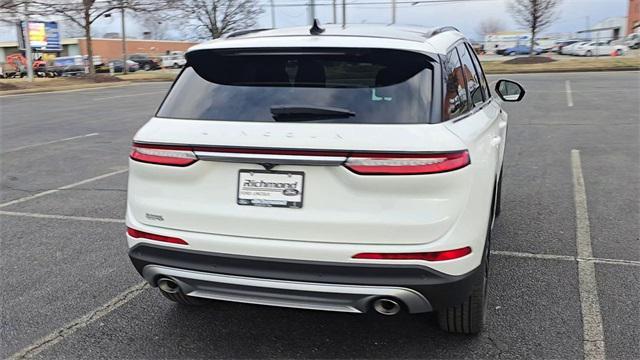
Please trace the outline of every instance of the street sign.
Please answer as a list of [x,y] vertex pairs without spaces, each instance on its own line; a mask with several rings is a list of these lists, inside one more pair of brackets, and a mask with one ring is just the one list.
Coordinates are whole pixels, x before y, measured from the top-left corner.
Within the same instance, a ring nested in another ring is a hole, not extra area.
[[25,44],[24,37],[27,33],[26,29],[28,29],[29,43],[32,49],[39,52],[57,52],[62,51],[62,46],[58,23],[53,21],[23,21],[18,24],[18,42],[21,50],[26,49]]

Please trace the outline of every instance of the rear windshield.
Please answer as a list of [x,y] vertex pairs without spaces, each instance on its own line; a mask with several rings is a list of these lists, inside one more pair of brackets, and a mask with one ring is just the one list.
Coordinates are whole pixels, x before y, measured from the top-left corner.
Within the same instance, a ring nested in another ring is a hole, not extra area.
[[271,122],[277,121],[300,122],[405,124],[429,122],[433,76],[431,59],[425,55],[406,51],[371,49],[308,49],[302,50],[288,49],[260,51],[217,52],[209,50],[197,51],[187,55],[187,66],[177,80],[157,113],[158,117],[205,120]]

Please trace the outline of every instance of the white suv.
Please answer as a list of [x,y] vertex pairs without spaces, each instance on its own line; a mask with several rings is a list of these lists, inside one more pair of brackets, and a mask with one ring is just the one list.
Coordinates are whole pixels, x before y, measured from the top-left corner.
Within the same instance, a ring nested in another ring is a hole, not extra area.
[[[211,299],[297,308],[362,313],[372,310],[387,315],[436,311],[443,330],[459,333],[478,333],[484,321],[490,228],[499,208],[501,171],[508,116],[490,90],[478,60],[467,39],[454,28],[429,29],[379,26],[319,27],[317,23],[312,27],[245,32],[192,47],[186,55],[187,63],[156,114],[135,136],[130,164],[126,221],[129,255],[138,272],[170,300],[195,306]],[[503,79],[496,84],[496,94],[505,101],[519,101],[525,95],[521,85]]]

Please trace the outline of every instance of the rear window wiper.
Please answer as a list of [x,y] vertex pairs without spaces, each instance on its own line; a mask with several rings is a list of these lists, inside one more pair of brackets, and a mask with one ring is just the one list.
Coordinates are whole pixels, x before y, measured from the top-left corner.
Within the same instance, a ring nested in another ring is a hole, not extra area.
[[356,115],[353,111],[347,109],[334,107],[304,106],[302,105],[273,105],[270,109],[272,115],[275,121],[280,121],[284,122],[291,121],[309,121],[327,119],[343,118],[352,117]]

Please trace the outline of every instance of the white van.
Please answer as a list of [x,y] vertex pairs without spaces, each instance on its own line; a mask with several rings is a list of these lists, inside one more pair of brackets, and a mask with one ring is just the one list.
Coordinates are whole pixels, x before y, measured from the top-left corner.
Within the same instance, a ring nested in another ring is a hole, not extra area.
[[184,55],[180,55],[176,54],[177,55],[170,55],[162,56],[161,59],[161,66],[164,68],[179,68],[183,67],[186,63],[186,61]]

